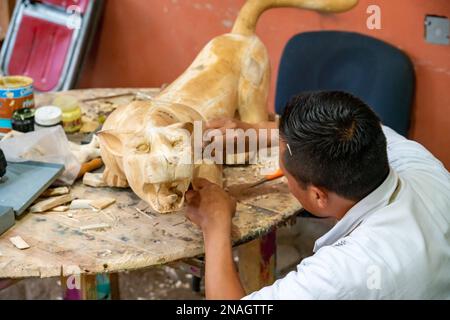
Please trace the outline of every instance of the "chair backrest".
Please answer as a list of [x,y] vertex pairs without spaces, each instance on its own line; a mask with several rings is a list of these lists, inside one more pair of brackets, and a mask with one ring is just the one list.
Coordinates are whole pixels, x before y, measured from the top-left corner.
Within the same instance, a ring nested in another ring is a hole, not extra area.
[[415,80],[413,64],[407,55],[400,50],[384,42],[371,37],[355,33],[335,31],[317,31],[298,34],[291,39],[286,46],[281,60],[278,78],[276,101],[276,110],[280,115],[291,97],[301,92],[325,90],[336,90],[349,92],[360,98],[373,108],[385,124],[392,128],[402,135],[407,135],[409,127]]

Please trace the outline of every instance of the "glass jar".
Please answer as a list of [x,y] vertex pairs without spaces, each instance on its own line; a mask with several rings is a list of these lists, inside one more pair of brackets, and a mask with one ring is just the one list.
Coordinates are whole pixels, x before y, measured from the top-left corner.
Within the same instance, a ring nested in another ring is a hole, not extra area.
[[66,133],[73,133],[77,132],[81,129],[82,125],[82,121],[81,120],[82,116],[82,112],[80,107],[79,102],[75,97],[68,95],[60,95],[53,100],[53,105],[61,109],[62,113],[62,120],[64,129]]
[[11,118],[11,123],[12,129],[19,132],[26,133],[34,131],[35,113],[35,109],[27,108],[23,108],[15,111],[14,112]]

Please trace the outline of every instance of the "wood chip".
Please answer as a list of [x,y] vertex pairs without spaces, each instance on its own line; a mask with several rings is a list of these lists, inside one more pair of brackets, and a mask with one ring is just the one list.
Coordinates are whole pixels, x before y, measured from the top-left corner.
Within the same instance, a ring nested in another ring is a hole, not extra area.
[[70,210],[81,210],[88,209],[92,210],[93,208],[91,205],[91,200],[82,199],[73,200],[70,206]]
[[88,225],[80,227],[80,229],[81,231],[85,231],[98,230],[111,228],[111,226],[107,224],[103,223],[98,224]]
[[92,205],[95,209],[102,210],[108,207],[116,202],[116,199],[112,198],[102,198],[100,199],[99,199],[91,201],[91,207]]
[[70,208],[70,210],[80,210],[87,209],[102,210],[108,207],[116,202],[116,199],[112,198],[102,198],[94,200],[82,199],[75,200],[71,203]]
[[55,188],[46,190],[42,195],[42,197],[47,197],[45,198],[59,196],[69,194],[70,191],[68,187],[58,187],[60,188]]
[[63,205],[72,201],[72,197],[69,193],[68,195],[64,195],[57,197],[47,199],[43,201],[41,201],[37,203],[30,208],[30,212],[35,213],[43,213],[52,209],[59,206]]
[[86,173],[83,178],[83,183],[84,185],[96,188],[107,187],[107,186],[103,179],[103,175],[101,172],[100,174]]
[[19,236],[17,236],[9,239],[12,244],[17,248],[21,250],[25,250],[30,248],[30,246]]
[[51,210],[51,211],[56,212],[64,212],[68,211],[70,207],[68,206],[60,206],[56,207],[52,209]]

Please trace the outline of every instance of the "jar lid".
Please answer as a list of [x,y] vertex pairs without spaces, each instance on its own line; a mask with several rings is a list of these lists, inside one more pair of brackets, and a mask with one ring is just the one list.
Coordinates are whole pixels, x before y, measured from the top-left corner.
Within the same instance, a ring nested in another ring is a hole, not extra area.
[[22,108],[14,111],[12,117],[11,117],[13,120],[22,121],[33,118],[35,114],[35,109],[33,108]]
[[33,79],[29,77],[23,76],[2,76],[4,77],[0,77],[0,89],[12,89],[23,88],[29,86],[33,84]]
[[44,126],[51,126],[58,125],[62,120],[62,111],[58,107],[52,106],[45,106],[37,109],[35,113],[35,120],[36,124]]

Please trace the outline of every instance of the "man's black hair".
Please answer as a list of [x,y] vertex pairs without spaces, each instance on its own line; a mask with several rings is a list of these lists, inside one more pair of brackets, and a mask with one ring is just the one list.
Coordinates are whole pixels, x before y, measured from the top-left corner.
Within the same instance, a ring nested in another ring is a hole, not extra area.
[[291,99],[286,108],[280,124],[280,134],[283,140],[289,146],[283,156],[285,168],[302,186],[313,185],[324,188],[350,200],[359,201],[376,189],[386,178],[389,172],[386,139],[382,129],[380,120],[371,108],[358,98],[348,93],[334,91],[332,92],[321,92],[303,93]]

